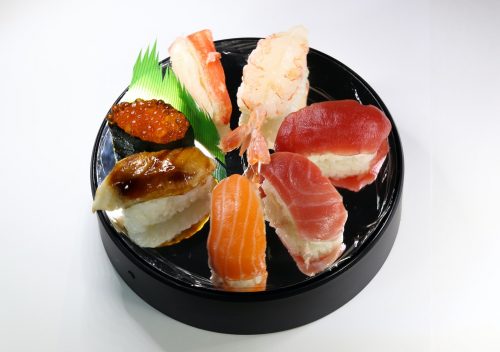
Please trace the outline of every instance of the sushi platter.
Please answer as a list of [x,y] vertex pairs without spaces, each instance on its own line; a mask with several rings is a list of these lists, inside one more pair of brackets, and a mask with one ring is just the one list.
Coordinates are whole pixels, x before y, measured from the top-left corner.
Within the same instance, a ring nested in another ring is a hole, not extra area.
[[307,45],[307,30],[299,26],[264,38],[238,38],[213,41],[211,32],[206,30],[176,39],[169,49],[170,57],[159,63],[156,44],[138,57],[131,83],[112,105],[97,134],[91,161],[91,185],[101,238],[109,259],[120,276],[145,302],[178,321],[207,330],[239,334],[269,333],[298,327],[330,314],[360,292],[378,272],[389,254],[397,234],[400,220],[404,169],[402,147],[394,120],[378,95],[361,77],[339,61]]

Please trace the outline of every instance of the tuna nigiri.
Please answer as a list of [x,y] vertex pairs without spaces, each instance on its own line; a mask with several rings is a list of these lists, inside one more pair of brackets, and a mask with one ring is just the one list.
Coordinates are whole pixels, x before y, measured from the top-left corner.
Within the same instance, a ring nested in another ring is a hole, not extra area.
[[221,138],[230,131],[229,125],[232,109],[230,98],[226,87],[224,71],[220,61],[221,55],[216,51],[210,30],[203,30],[185,37],[180,37],[176,39],[169,49],[170,58],[173,70],[175,74],[192,96],[198,105],[209,114],[217,128]]
[[277,234],[295,261],[300,271],[309,276],[313,276],[331,266],[340,256],[344,252],[343,236],[344,226],[347,219],[347,212],[343,204],[341,196],[327,178],[322,175],[320,169],[305,157],[299,154],[284,152],[277,152],[272,155],[270,164],[262,166],[261,175],[264,179],[262,189],[265,194],[263,201],[266,218],[275,229]]
[[265,289],[267,276],[265,257],[266,244],[265,227],[263,212],[259,195],[255,187],[246,177],[239,175],[232,175],[219,183],[213,190],[210,220],[210,230],[207,245],[209,257],[209,265],[212,271],[212,280],[216,286],[235,291],[260,291]]
[[391,130],[391,123],[382,111],[371,105],[363,105],[354,100],[341,100],[337,101],[330,101],[313,104],[287,116],[280,127],[275,144],[275,150],[299,153],[305,156],[318,165],[324,175],[329,178],[333,185],[353,191],[358,191],[375,180],[389,150],[387,138]]

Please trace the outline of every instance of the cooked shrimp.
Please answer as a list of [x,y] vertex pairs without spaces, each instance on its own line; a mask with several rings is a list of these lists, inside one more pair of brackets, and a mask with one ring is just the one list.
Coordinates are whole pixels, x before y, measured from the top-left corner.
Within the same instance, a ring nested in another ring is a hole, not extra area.
[[221,149],[226,152],[240,147],[240,157],[247,150],[247,159],[249,164],[252,165],[259,163],[266,164],[270,162],[270,156],[265,139],[261,131],[262,125],[265,120],[266,116],[265,112],[258,108],[252,112],[247,123],[231,131],[221,142]]
[[267,38],[259,40],[257,46],[249,56],[247,65],[243,69],[243,79],[237,93],[237,101],[241,114],[239,122],[239,127],[226,136],[221,142],[221,146],[224,151],[229,151],[241,146],[240,154],[247,150],[248,161],[252,165],[258,162],[264,164],[269,163],[270,159],[268,148],[273,149],[275,140],[280,124],[287,115],[305,106],[309,84],[308,80],[307,55],[308,51],[307,30],[301,26],[297,26],[286,32],[274,34]]

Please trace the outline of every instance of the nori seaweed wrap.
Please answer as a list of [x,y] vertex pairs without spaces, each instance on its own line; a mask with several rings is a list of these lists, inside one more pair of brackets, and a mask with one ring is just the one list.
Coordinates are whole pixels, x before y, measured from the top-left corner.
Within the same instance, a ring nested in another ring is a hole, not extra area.
[[193,130],[185,116],[170,105],[160,100],[150,100],[146,101],[138,99],[132,103],[126,102],[113,106],[107,118],[112,137],[113,145],[117,159],[119,160],[136,153],[146,151],[158,151],[168,149],[172,149],[194,145],[194,134]]

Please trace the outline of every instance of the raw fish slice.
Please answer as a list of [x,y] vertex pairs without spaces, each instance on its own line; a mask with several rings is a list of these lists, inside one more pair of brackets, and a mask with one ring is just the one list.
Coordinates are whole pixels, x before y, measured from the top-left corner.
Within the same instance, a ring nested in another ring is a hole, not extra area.
[[293,219],[301,236],[309,240],[331,240],[335,238],[342,232],[347,215],[342,202],[342,197],[331,184],[327,178],[322,175],[319,168],[302,155],[284,152],[271,154],[271,164],[263,165],[261,171],[262,176],[271,184],[285,204]]
[[261,175],[264,179],[262,189],[265,194],[263,200],[266,217],[295,261],[299,269],[305,274],[311,276],[329,267],[342,253],[345,248],[343,241],[343,232],[345,223],[347,219],[347,212],[342,202],[342,198],[327,178],[322,175],[320,169],[305,157],[299,154],[284,152],[277,152],[272,155],[270,164],[262,166]]
[[229,125],[232,109],[231,103],[225,82],[225,75],[220,60],[221,55],[216,50],[213,41],[211,30],[203,30],[185,37],[180,37],[176,39],[169,49],[170,58],[174,73],[189,92],[200,107],[207,112],[214,122],[221,138],[230,131]]
[[207,246],[209,257],[209,265],[212,271],[212,280],[216,286],[220,286],[228,290],[241,291],[260,291],[265,289],[267,277],[265,258],[266,242],[264,217],[260,199],[254,185],[245,177],[240,175],[232,175],[219,183],[214,189],[212,195],[212,203],[210,221],[210,232],[208,238]]
[[279,129],[275,145],[275,150],[292,152],[302,154],[319,166],[325,176],[329,177],[334,185],[356,191],[375,180],[379,170],[389,150],[387,140],[391,127],[390,122],[382,111],[371,105],[363,105],[354,100],[341,100],[324,102],[313,104],[287,116]]
[[363,105],[354,100],[340,100],[315,103],[288,115],[281,125],[277,137],[275,147],[275,151],[289,151],[302,154],[309,154],[330,152],[343,155],[351,155],[373,153],[377,151],[381,144],[389,135],[391,128],[390,122],[382,111],[371,105]]

